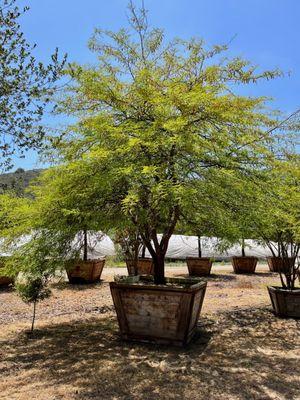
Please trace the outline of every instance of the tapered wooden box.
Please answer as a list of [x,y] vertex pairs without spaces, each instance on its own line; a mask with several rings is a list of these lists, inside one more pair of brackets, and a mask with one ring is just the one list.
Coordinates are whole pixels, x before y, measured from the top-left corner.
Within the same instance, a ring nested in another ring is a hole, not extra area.
[[76,284],[81,283],[93,283],[99,281],[102,273],[105,262],[105,259],[99,259],[95,260],[91,260],[85,261],[79,260],[70,265],[70,261],[69,264],[66,268],[68,277],[70,283]]
[[292,266],[293,266],[295,262],[295,257],[291,257],[284,259],[283,259],[280,257],[267,257],[267,260],[269,268],[271,272],[283,272],[289,269],[291,265]]
[[[153,275],[154,273],[154,264],[152,258],[139,258],[137,264],[137,275]],[[135,275],[134,264],[135,263],[131,260],[126,260],[127,269],[129,275]]]
[[0,286],[6,286],[13,283],[14,282],[13,278],[6,276],[1,274],[1,270],[3,267],[3,263],[2,265],[0,260]]
[[5,276],[0,276],[0,286],[6,286],[13,283],[13,279],[9,277]]
[[289,290],[283,289],[279,287],[274,287],[270,286],[268,289],[274,311],[277,316],[284,317],[300,318],[300,288],[291,291]]
[[256,257],[244,257],[240,256],[242,257],[232,257],[232,263],[234,271],[237,274],[251,274],[255,273],[256,265],[257,267],[258,258]]
[[125,283],[111,282],[110,285],[111,292],[117,315],[121,336],[125,340],[131,340],[183,346],[190,342],[195,333],[197,323],[204,299],[206,288],[206,282],[180,284],[176,282],[182,281],[174,278],[169,280],[168,285],[154,285],[153,283],[139,282],[135,284]]
[[202,276],[209,275],[211,271],[212,265],[212,259],[203,257],[199,258],[193,257],[188,257],[186,260],[188,268],[189,274],[191,276]]

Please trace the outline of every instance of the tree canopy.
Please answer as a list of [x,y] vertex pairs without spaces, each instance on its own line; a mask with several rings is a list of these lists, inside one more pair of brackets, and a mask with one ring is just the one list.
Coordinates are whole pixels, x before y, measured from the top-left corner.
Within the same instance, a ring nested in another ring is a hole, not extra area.
[[[62,151],[66,162],[88,165],[95,175],[105,179],[114,190],[100,189],[100,196],[111,206],[110,211],[124,214],[138,227],[144,242],[154,260],[157,282],[163,281],[163,262],[169,240],[179,220],[201,202],[203,192],[209,187],[210,195],[222,190],[222,185],[216,185],[212,191],[215,175],[230,171],[240,178],[259,175],[260,170],[266,167],[266,161],[273,156],[271,149],[272,139],[270,131],[276,124],[276,119],[266,111],[266,99],[239,95],[236,86],[273,78],[279,75],[278,71],[259,72],[248,62],[238,58],[230,59],[223,56],[227,46],[215,46],[208,50],[202,40],[194,39],[187,41],[177,39],[165,44],[163,30],[149,28],[145,9],[138,10],[131,4],[130,29],[122,29],[118,32],[96,30],[89,47],[98,54],[99,65],[94,67],[73,65],[70,74],[75,78],[75,83],[59,106],[61,110],[78,117],[78,123],[70,127],[69,136]],[[156,238],[159,232],[163,234],[161,239]]]

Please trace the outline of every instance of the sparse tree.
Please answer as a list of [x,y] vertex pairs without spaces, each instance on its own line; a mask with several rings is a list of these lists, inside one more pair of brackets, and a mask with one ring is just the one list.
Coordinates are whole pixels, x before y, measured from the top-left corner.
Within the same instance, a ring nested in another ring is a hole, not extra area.
[[16,5],[16,0],[0,0],[0,139],[0,167],[7,169],[12,166],[12,154],[18,154],[22,156],[29,148],[39,149],[46,133],[41,124],[41,119],[55,89],[65,63],[66,58],[59,62],[57,48],[51,56],[51,62],[47,65],[37,61],[33,55],[35,46],[28,43],[23,34],[19,21],[22,14],[28,11],[28,7],[21,9]]
[[47,285],[48,280],[47,276],[33,276],[29,275],[21,282],[17,282],[15,286],[17,292],[21,298],[24,302],[29,304],[33,304],[33,310],[31,328],[30,332],[33,333],[36,316],[36,307],[38,302],[43,300],[49,297],[51,292]]

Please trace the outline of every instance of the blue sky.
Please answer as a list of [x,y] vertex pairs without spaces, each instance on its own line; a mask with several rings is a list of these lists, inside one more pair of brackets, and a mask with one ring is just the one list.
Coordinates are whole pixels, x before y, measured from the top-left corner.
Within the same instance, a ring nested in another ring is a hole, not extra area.
[[[300,107],[299,95],[300,91],[300,53],[299,49],[300,29],[300,0],[145,0],[145,5],[149,12],[149,20],[151,25],[164,28],[168,38],[176,36],[187,38],[193,36],[204,38],[208,45],[227,43],[235,36],[230,46],[230,55],[243,57],[264,68],[279,68],[290,75],[285,77],[251,86],[246,93],[250,95],[264,95],[274,98],[274,107],[289,113]],[[87,48],[87,42],[95,27],[105,28],[115,30],[127,24],[127,0],[19,0],[18,5],[28,5],[31,9],[21,19],[22,28],[28,40],[37,44],[36,55],[38,59],[46,62],[56,46],[62,53],[67,52],[69,61],[84,63],[95,63],[95,56]],[[15,160],[16,167],[31,168],[40,167],[35,154],[31,151],[23,160]]]

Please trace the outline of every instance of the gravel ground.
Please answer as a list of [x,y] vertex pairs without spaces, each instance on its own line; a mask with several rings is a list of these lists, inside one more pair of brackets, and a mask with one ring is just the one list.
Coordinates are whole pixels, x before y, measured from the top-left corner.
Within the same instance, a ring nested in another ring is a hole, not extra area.
[[[0,399],[11,400],[43,400],[118,399],[126,400],[171,399],[206,399],[210,400],[237,399],[273,399],[300,400],[300,320],[276,318],[271,311],[266,285],[279,283],[278,275],[269,272],[265,265],[259,265],[256,275],[235,275],[230,265],[218,265],[213,267],[212,274],[207,280],[208,286],[199,325],[198,339],[184,350],[166,346],[125,343],[120,340],[108,283],[115,274],[123,274],[127,271],[122,268],[105,268],[102,275],[102,282],[92,285],[71,285],[63,280],[52,284],[52,297],[38,305],[36,332],[32,338],[25,333],[30,324],[31,307],[24,304],[11,289],[0,289]],[[183,276],[187,274],[187,266],[170,264],[166,269],[166,276]]]

